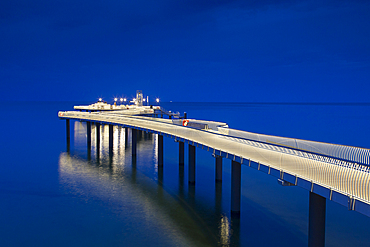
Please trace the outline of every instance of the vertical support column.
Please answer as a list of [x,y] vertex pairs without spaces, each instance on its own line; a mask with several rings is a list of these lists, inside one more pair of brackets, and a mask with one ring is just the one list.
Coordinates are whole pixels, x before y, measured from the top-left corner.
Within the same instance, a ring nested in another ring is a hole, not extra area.
[[135,157],[136,157],[137,149],[137,130],[135,129],[131,129],[132,135],[132,156]]
[[312,192],[309,192],[309,221],[308,244],[309,247],[325,247],[325,228],[326,206],[326,198],[323,197]]
[[158,166],[163,166],[163,135],[158,134]]
[[188,148],[189,156],[188,162],[189,164],[189,173],[188,177],[189,181],[189,184],[195,184],[195,159],[196,161],[195,154],[195,146],[189,144]]
[[110,155],[113,154],[113,125],[109,124],[109,153]]
[[125,148],[129,147],[128,146],[128,127],[125,127]]
[[241,185],[241,166],[240,162],[232,161],[232,165],[231,184],[231,213],[236,216],[240,215],[240,205]]
[[101,127],[100,123],[95,123],[96,127],[96,158],[99,163],[100,157],[100,125]]
[[88,159],[90,162],[91,158],[91,122],[87,121],[86,123],[87,131],[87,143]]
[[95,123],[96,127],[96,146],[97,150],[100,150],[100,123]]
[[215,174],[216,182],[222,182],[222,156],[220,156],[216,155],[216,159],[215,163],[216,167],[215,171],[217,173]]
[[87,121],[89,122],[86,122],[87,130],[87,146],[88,150],[91,150],[91,122]]
[[179,165],[182,166],[184,165],[184,142],[179,141]]
[[69,153],[70,141],[70,119],[66,119],[66,135],[67,147]]

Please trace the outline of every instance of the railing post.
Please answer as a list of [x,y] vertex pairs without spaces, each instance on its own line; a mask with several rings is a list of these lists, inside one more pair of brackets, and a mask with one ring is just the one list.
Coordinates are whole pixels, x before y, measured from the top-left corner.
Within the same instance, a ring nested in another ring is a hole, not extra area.
[[220,156],[216,155],[215,163],[216,167],[215,172],[216,172],[215,177],[216,182],[222,182],[222,156]]
[[184,142],[179,141],[179,165],[182,166],[184,165]]
[[158,166],[163,166],[163,135],[158,134]]
[[232,161],[232,165],[231,184],[231,213],[236,216],[240,215],[240,206],[241,186],[241,166],[240,162]]
[[325,247],[325,228],[326,206],[326,198],[323,197],[312,192],[309,192],[309,221],[308,244],[309,247]]
[[137,147],[137,130],[135,129],[131,129],[132,135],[132,156],[135,157],[136,157]]
[[189,156],[188,162],[189,164],[189,184],[195,184],[195,159],[196,161],[195,154],[195,146],[189,144],[188,148]]

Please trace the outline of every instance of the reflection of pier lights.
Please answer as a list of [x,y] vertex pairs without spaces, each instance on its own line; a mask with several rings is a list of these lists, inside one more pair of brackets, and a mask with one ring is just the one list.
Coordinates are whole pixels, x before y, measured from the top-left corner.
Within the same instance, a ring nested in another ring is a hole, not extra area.
[[[123,171],[125,167],[121,165],[119,170],[112,170],[108,167],[104,166],[96,166],[90,165],[83,160],[75,156],[70,156],[62,152],[59,157],[59,166],[60,186],[68,189],[71,193],[80,195],[80,198],[94,198],[103,201],[109,201],[109,208],[122,208],[122,205],[128,205],[129,209],[131,208],[127,201],[127,194],[135,195],[135,214],[140,211],[140,215],[149,222],[153,222],[158,229],[173,229],[181,235],[184,225],[188,228],[193,230],[190,237],[195,238],[199,237],[198,231],[203,233],[205,229],[198,221],[194,220],[194,214],[190,212],[175,198],[171,196],[166,196],[167,193],[163,186],[156,186],[152,179],[147,182],[141,182],[137,183],[133,176],[130,180],[130,172],[136,173],[130,169]],[[137,172],[141,168],[137,165]],[[113,193],[106,193],[111,190]],[[157,196],[161,194],[165,196]],[[168,205],[176,205],[174,207]],[[212,245],[216,246],[216,243]],[[139,176],[138,178],[143,179]]]
[[220,228],[220,244],[225,245],[230,245],[230,237],[231,233],[230,228],[230,222],[227,216],[223,215],[222,214],[220,221],[219,230]]
[[[158,161],[158,136],[160,135],[156,134],[153,139],[154,139],[154,160],[157,160]],[[155,170],[157,173],[158,169],[158,162],[156,164],[156,168],[155,166],[156,170]]]
[[[99,161],[102,154],[101,146],[105,151],[108,146],[110,151],[114,153],[112,149],[117,150],[117,154],[121,152],[120,144],[117,142],[120,142],[122,148],[128,146],[128,140],[131,139],[132,153],[132,157],[136,157],[137,153],[138,131],[142,131],[132,128],[131,129],[131,138],[128,138],[128,127],[125,128],[125,134],[122,128],[108,124],[101,126],[101,124],[96,121],[92,128],[92,122],[87,121],[86,123],[88,154],[91,152],[91,143],[96,144],[96,159]],[[233,214],[240,214],[240,163],[236,162],[232,162],[234,167],[239,165],[239,172],[233,168],[232,179],[234,185],[232,187],[232,196],[231,201]],[[157,161],[156,171],[159,172],[158,167],[162,167],[164,162],[163,149],[163,137],[160,133],[151,138],[154,148],[154,156]],[[189,184],[195,184],[195,165],[196,159],[195,150],[195,146],[189,143],[189,160],[188,158],[189,166]],[[216,156],[216,179],[219,181],[222,177],[222,156]],[[184,155],[184,142],[179,139],[179,165],[183,167]],[[82,127],[77,128],[75,124],[75,129],[82,133],[86,130]],[[78,123],[82,126],[81,122],[75,122]],[[144,133],[144,140],[146,138]],[[76,141],[79,138],[75,138]],[[239,175],[239,181],[237,180]],[[125,154],[124,150],[122,153]]]
[[118,126],[114,126],[113,133],[113,153],[120,154],[118,153],[119,151],[119,142],[121,139],[121,130],[122,128]]

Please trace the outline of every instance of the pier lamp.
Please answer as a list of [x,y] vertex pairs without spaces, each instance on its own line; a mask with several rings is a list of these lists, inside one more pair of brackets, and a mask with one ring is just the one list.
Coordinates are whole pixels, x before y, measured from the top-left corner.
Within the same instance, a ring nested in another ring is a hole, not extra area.
[[103,101],[102,100],[102,98],[99,98],[99,102]]
[[117,100],[117,98],[114,98],[115,103]]
[[128,100],[125,98],[122,100],[125,102]]
[[122,98],[120,98],[121,103],[121,105],[124,99]]
[[159,103],[159,98],[156,98],[156,102]]

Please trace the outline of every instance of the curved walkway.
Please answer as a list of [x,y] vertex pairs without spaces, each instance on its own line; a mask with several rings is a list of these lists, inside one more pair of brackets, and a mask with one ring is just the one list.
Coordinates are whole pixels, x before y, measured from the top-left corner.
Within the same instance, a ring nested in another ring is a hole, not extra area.
[[132,116],[125,116],[107,113],[94,113],[69,111],[67,112],[59,112],[59,117],[69,119],[97,122],[144,130],[173,138],[190,144],[226,158],[239,162],[244,165],[252,167],[281,179],[290,183],[301,187],[348,207],[349,210],[355,210],[370,217],[370,176],[369,167],[352,163],[345,162],[341,159],[337,159],[324,156],[318,159],[312,153],[285,147],[283,149],[272,144],[255,141],[247,140],[230,135],[222,131],[223,133],[211,130],[201,130],[172,124],[172,119],[166,119]]

